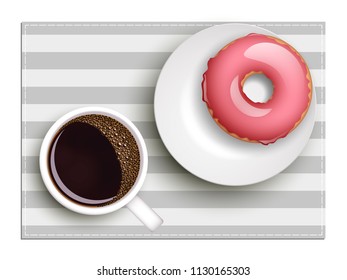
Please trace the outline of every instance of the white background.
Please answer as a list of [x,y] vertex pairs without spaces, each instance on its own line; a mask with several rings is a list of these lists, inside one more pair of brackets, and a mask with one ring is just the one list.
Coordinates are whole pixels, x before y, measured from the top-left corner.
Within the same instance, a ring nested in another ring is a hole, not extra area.
[[[0,279],[102,279],[96,275],[96,270],[103,265],[110,267],[118,266],[131,267],[142,266],[173,267],[188,269],[192,266],[251,266],[252,275],[242,279],[347,279],[346,262],[347,217],[346,150],[346,113],[347,103],[346,78],[347,49],[344,43],[346,20],[345,9],[339,7],[332,1],[253,1],[190,1],[186,0],[164,1],[69,1],[62,0],[58,1],[1,1],[0,8],[0,49],[0,91],[1,101],[0,189],[1,222],[0,233]],[[188,240],[184,241],[172,240],[132,240],[128,241],[82,240],[20,240],[20,58],[20,25],[21,21],[327,21],[326,37],[327,63],[326,79],[327,89],[327,178],[326,182],[327,196],[326,222],[327,226],[326,239],[322,241],[306,240],[228,240]],[[192,276],[171,279],[201,279]],[[118,277],[118,279],[142,279],[139,277]],[[226,276],[215,279],[228,279]]]

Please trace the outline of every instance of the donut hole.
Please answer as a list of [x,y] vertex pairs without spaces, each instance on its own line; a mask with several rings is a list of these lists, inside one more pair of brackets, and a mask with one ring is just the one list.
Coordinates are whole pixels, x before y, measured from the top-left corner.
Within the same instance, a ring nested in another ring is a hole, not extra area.
[[260,73],[254,73],[247,77],[246,78],[243,84],[242,89],[246,96],[252,101],[256,103],[265,103],[271,99],[273,94],[273,84],[271,80],[267,78],[264,74]]

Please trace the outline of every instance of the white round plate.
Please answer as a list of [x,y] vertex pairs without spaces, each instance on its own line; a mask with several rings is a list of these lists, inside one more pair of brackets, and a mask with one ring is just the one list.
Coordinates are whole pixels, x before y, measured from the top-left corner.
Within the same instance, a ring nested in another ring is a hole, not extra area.
[[201,82],[203,74],[207,69],[207,63],[210,58],[215,56],[218,51],[227,44],[235,39],[250,33],[258,33],[276,36],[276,35],[264,29],[255,26],[243,24],[225,24],[212,27],[197,33],[182,43],[168,59],[162,70],[157,83],[154,102],[155,119],[161,137],[170,154],[187,170],[193,174],[207,181],[218,184],[227,185],[246,185],[256,183],[267,179],[281,172],[297,158],[309,140],[315,121],[315,96],[314,91],[311,104],[307,114],[299,126],[286,137],[266,146],[261,144],[244,142],[233,137],[224,132],[214,121],[210,115],[205,104],[202,100]]

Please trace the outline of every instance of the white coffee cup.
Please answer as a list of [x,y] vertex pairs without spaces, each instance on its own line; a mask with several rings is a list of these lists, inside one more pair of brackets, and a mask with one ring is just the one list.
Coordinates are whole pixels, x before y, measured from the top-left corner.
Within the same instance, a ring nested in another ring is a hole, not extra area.
[[[125,206],[138,217],[141,222],[153,231],[163,223],[162,219],[146,204],[140,199],[137,195],[144,182],[148,166],[148,155],[144,139],[134,124],[128,119],[119,113],[110,109],[98,107],[83,107],[70,112],[63,116],[54,123],[47,133],[43,141],[41,146],[39,164],[42,178],[48,190],[55,199],[63,206],[77,213],[89,215],[98,215],[110,213],[119,209]],[[130,190],[120,199],[108,205],[97,207],[84,206],[84,205],[76,203],[64,196],[57,188],[55,183],[51,177],[49,167],[48,161],[51,144],[55,136],[62,126],[71,120],[77,117],[89,114],[96,114],[108,116],[116,120],[122,124],[131,132],[135,139],[140,152],[140,169],[136,181]]]

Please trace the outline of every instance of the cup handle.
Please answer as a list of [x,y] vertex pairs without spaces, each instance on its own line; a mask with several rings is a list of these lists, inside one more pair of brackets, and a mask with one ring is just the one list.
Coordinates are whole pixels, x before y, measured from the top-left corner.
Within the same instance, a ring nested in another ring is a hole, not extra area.
[[153,231],[163,223],[163,221],[159,215],[143,201],[140,197],[136,196],[126,205],[131,212],[146,226],[152,231]]

